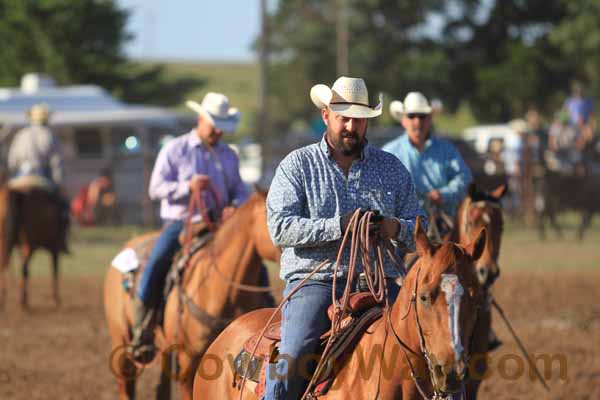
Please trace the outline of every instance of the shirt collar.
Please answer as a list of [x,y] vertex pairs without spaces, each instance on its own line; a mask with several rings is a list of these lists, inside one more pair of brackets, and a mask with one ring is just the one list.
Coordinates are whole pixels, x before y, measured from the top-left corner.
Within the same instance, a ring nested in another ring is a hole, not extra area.
[[[196,147],[200,147],[204,149],[207,149],[207,147],[203,145],[203,144],[197,133],[196,129],[192,129],[189,133],[188,143],[190,147],[194,148]],[[220,142],[213,146],[213,150],[216,151],[220,150],[223,143],[224,142]]]
[[189,133],[190,136],[189,137],[188,142],[191,148],[192,147],[197,147],[202,145],[202,143],[196,131],[196,129],[192,129]]
[[[322,138],[319,144],[319,147],[321,150],[327,157],[332,158],[331,151],[328,144],[326,140],[326,134],[323,134]],[[369,145],[367,140],[367,143],[363,148],[361,155],[361,157],[357,160],[355,161],[363,161],[367,160],[371,152],[371,145]]]
[[[429,138],[426,140],[425,145],[423,149],[423,152],[433,145],[435,140],[434,136],[432,131],[432,133],[430,133]],[[405,142],[408,146],[416,151],[419,151],[412,143],[409,138],[408,133],[405,132],[403,136],[402,137]]]

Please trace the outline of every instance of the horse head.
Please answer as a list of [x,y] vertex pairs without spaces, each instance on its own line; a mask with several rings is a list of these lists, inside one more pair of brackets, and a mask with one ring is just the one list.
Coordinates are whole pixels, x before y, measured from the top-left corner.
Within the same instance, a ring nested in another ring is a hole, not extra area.
[[500,274],[498,262],[504,220],[500,202],[507,189],[506,185],[502,184],[492,191],[488,193],[478,191],[473,183],[469,188],[469,194],[463,201],[458,209],[456,227],[459,236],[454,238],[457,243],[465,244],[473,241],[481,228],[485,228],[487,233],[487,241],[482,255],[475,263],[478,278],[480,283],[486,288],[490,288]]
[[[486,245],[487,237],[485,228],[478,229],[475,240],[465,247],[451,242],[432,244],[424,232],[418,218],[415,235],[416,245],[419,259],[407,276],[403,284],[404,297],[411,295],[410,301],[414,306],[414,319],[416,323],[416,334],[430,372],[433,388],[436,393],[451,393],[460,391],[466,373],[470,343],[477,317],[477,310],[482,301],[481,288],[473,268],[473,262],[480,258]],[[397,303],[407,304],[399,299]]]

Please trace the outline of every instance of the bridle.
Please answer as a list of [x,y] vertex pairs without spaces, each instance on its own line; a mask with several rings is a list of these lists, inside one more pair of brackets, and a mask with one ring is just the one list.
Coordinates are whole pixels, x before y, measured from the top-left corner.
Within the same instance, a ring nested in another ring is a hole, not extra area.
[[[188,214],[185,224],[185,235],[182,258],[179,264],[178,268],[186,268],[192,258],[193,253],[195,249],[192,246],[192,224],[191,219],[195,212],[199,212],[208,226],[209,230],[213,232],[218,229],[218,225],[210,220],[207,206],[202,196],[200,190],[194,187],[188,206]],[[232,319],[212,315],[196,304],[193,299],[197,289],[190,295],[187,294],[179,277],[179,273],[175,273],[175,284],[177,288],[179,300],[178,315],[179,324],[183,310],[184,304],[190,313],[196,320],[215,332],[223,329]],[[272,291],[272,287],[268,286],[250,285],[236,282],[231,278],[225,275],[218,267],[212,243],[208,243],[208,252],[211,262],[207,270],[201,283],[205,281],[210,271],[215,271],[217,276],[222,280],[230,287],[237,290],[258,293],[263,293]],[[222,205],[221,198],[215,187],[209,182],[207,191],[213,196],[218,207]],[[235,265],[237,265],[242,254],[238,254],[238,259]]]
[[474,201],[469,197],[468,198],[467,203],[464,207],[462,213],[462,228],[464,233],[468,234],[473,227],[474,229],[474,223],[468,219],[469,213],[472,207],[476,207],[482,209],[489,207],[501,210],[502,208],[499,200],[491,197],[482,200],[478,200]]
[[[425,360],[430,376],[430,382],[433,389],[433,397],[429,398],[422,386],[416,373],[407,351],[416,356],[420,356],[406,344],[402,340],[398,335],[391,320],[391,315],[390,308],[387,306],[387,317],[386,322],[393,334],[395,339],[400,346],[404,357],[409,367],[412,380],[421,396],[425,400],[441,400],[446,399],[453,394],[450,394],[442,392],[436,389],[433,381],[434,369],[430,354],[425,339],[417,308],[417,297],[419,278],[421,268],[419,267],[416,272],[415,285],[406,311],[400,319],[405,320],[408,316],[411,310],[414,309],[415,319],[421,353],[421,355]],[[465,366],[468,365],[468,353],[461,353],[461,361]],[[474,332],[470,338],[469,349],[474,339]],[[474,312],[475,318],[477,318],[477,312]]]

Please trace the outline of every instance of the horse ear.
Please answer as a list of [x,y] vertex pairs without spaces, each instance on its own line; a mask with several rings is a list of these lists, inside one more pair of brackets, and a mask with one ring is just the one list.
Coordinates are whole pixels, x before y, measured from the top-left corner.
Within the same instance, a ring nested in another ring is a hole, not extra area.
[[476,189],[476,185],[473,181],[469,186],[468,189],[468,196],[472,198],[475,196],[477,190]]
[[416,248],[419,257],[430,256],[432,252],[432,247],[430,242],[427,236],[423,230],[422,224],[420,215],[416,220],[414,236],[415,240]]
[[499,186],[490,193],[491,196],[498,200],[502,198],[505,194],[507,190],[507,186],[506,184],[502,184]]
[[475,240],[466,246],[466,250],[473,260],[478,260],[482,255],[487,239],[487,232],[484,226],[479,231],[477,235]]

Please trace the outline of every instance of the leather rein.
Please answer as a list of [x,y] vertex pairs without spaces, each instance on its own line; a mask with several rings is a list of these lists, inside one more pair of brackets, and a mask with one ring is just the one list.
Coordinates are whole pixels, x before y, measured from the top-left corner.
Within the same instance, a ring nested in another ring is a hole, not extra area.
[[[192,216],[199,212],[211,232],[215,232],[218,228],[218,224],[214,222],[210,219],[208,209],[200,190],[194,186],[188,205],[187,215],[184,227],[185,235],[184,234],[183,254],[182,258],[183,268],[187,268],[195,249],[192,248],[193,237],[192,220]],[[175,273],[175,284],[178,290],[179,304],[179,319],[183,311],[182,305],[185,305],[192,316],[197,320],[214,331],[222,330],[232,319],[215,316],[211,315],[199,306],[193,300],[193,295],[187,294],[180,279],[179,273]],[[232,288],[243,291],[258,293],[263,293],[272,291],[272,287],[257,286],[238,283],[225,275],[218,267],[215,254],[212,250],[211,244],[209,242],[209,254],[211,261],[208,272],[213,270],[217,273],[216,275]],[[209,181],[207,190],[214,198],[218,209],[222,209],[223,204],[221,197],[213,184]]]

